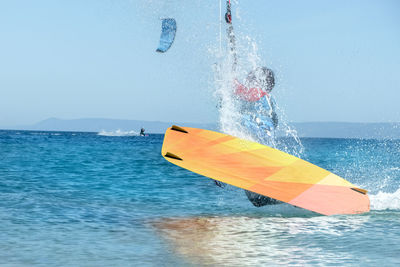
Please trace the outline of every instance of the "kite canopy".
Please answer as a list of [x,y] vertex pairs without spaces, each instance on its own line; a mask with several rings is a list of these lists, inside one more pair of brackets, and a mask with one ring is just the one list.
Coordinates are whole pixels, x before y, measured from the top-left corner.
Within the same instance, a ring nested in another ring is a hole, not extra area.
[[176,33],[177,27],[175,19],[171,18],[164,18],[166,19],[162,19],[162,31],[161,33],[159,46],[156,51],[162,53],[166,52],[171,46],[174,41]]
[[270,147],[224,134],[195,128],[173,126],[166,131],[162,150],[162,154],[167,161],[186,169],[225,183],[309,210],[325,215],[342,214],[356,214],[370,211],[370,203],[366,190],[358,188],[354,185],[340,177],[328,171],[301,159]]

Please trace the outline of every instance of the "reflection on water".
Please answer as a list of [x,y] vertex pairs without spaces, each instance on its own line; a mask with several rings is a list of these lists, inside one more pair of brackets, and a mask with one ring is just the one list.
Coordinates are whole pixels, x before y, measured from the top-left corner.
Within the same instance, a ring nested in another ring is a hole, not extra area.
[[[270,263],[277,265],[300,265],[318,263],[329,264],[350,263],[354,257],[353,253],[343,248],[349,244],[337,243],[333,240],[341,239],[345,240],[349,233],[356,232],[368,221],[368,216],[334,216],[332,217],[293,218],[266,217],[262,218],[240,217],[208,217],[174,218],[163,219],[152,223],[152,224],[178,255],[183,257],[190,263],[204,265],[256,265]],[[330,249],[329,245],[334,243],[334,247]]]

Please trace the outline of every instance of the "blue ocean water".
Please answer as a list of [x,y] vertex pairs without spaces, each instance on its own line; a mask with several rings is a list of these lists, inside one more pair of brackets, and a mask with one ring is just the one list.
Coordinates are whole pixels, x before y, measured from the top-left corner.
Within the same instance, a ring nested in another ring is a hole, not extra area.
[[129,136],[102,136],[92,133],[13,131],[0,131],[0,265],[40,265],[114,266],[163,265],[190,266],[205,265],[252,266],[261,264],[302,266],[306,265],[387,266],[399,266],[400,259],[400,140],[317,139],[309,138],[301,139],[305,149],[302,157],[347,179],[358,186],[369,190],[371,201],[371,212],[359,215],[321,216],[286,204],[268,207],[256,208],[247,200],[243,191],[232,187],[218,188],[211,180],[182,169],[167,162],[160,155],[163,135],[151,135],[147,137]]

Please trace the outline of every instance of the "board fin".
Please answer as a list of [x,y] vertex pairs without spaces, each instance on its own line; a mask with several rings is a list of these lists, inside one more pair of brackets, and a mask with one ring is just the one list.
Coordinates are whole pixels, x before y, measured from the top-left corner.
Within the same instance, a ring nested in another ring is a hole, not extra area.
[[166,157],[167,157],[178,160],[182,160],[183,159],[178,156],[172,153],[168,152],[163,156]]
[[180,132],[187,133],[189,132],[184,129],[178,126],[174,125],[171,127],[171,130],[179,131]]
[[353,190],[360,193],[365,195],[365,193],[366,195],[368,191],[364,189],[358,188],[350,188]]

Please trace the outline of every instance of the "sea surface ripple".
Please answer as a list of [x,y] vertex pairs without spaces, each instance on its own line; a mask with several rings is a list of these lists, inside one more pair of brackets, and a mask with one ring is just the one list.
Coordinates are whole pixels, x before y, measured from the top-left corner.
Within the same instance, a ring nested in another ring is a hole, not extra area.
[[372,140],[303,138],[304,152],[302,157],[345,178],[355,184],[368,190],[371,200],[371,212],[359,215],[322,216],[287,205],[256,208],[247,200],[243,191],[232,187],[218,188],[211,180],[177,167],[164,160],[160,153],[164,135],[136,136],[106,136],[93,133],[66,132],[10,131],[1,130],[0,138],[0,265],[93,266],[170,266],[226,265],[233,266],[273,265],[278,266],[336,265],[357,266],[400,266],[400,140]]

